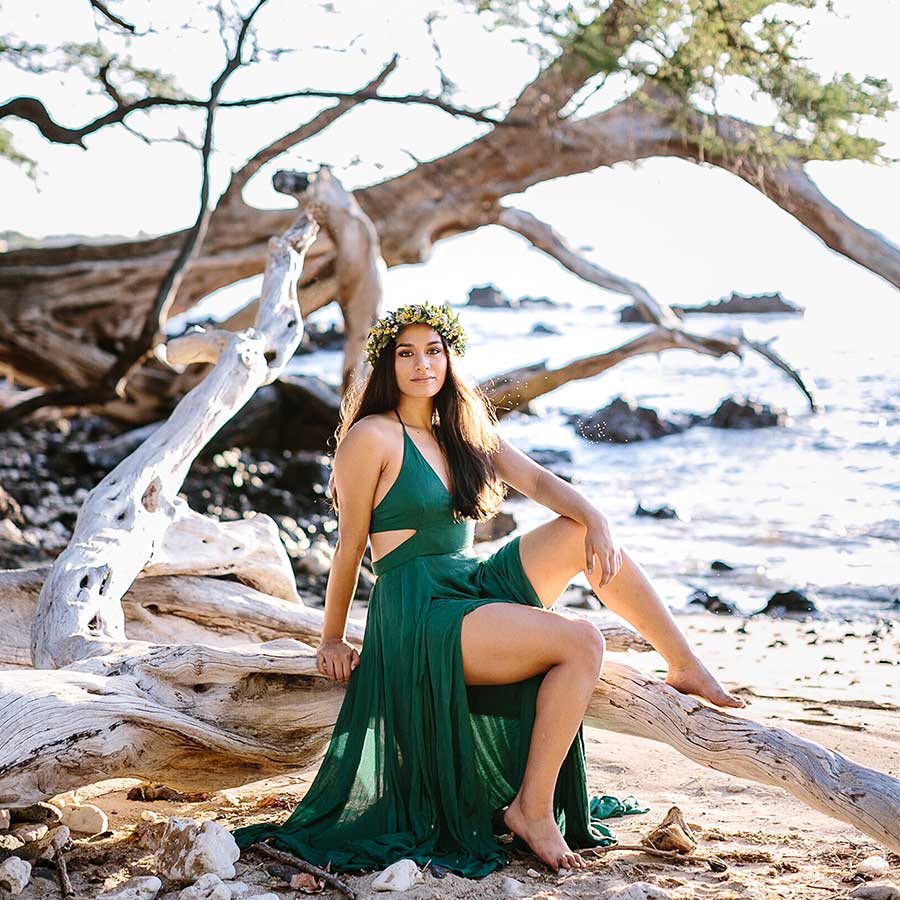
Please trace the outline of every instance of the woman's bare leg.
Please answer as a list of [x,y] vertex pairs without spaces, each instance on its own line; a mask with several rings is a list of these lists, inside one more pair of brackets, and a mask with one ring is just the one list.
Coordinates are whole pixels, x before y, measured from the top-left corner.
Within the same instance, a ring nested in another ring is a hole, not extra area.
[[551,606],[577,572],[584,571],[589,583],[604,605],[625,619],[641,633],[667,661],[669,668],[666,683],[684,693],[695,694],[721,707],[744,707],[744,700],[726,692],[695,654],[667,608],[639,566],[623,548],[623,566],[605,586],[599,587],[597,568],[591,575],[585,571],[584,543],[585,527],[568,517],[559,517],[523,535],[520,540],[520,555],[525,572],[545,606]]
[[[553,797],[560,768],[581,724],[602,664],[604,638],[592,624],[550,611],[501,602],[485,604],[464,616],[461,636],[464,676],[466,684],[506,684],[546,672],[537,695],[535,719],[523,781],[517,794],[504,814],[505,825],[527,842],[537,856],[554,869],[585,866],[584,859],[568,847],[557,826],[553,811]],[[498,643],[497,634],[505,635],[503,642]]]

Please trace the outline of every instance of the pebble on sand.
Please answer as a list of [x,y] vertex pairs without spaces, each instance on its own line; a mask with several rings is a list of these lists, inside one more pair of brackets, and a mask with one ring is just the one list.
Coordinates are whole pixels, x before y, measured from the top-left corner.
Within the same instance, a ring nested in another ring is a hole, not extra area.
[[28,884],[31,877],[31,864],[15,856],[10,856],[0,864],[0,888],[11,894],[20,894]]
[[400,892],[405,891],[418,882],[424,880],[417,864],[412,859],[402,859],[385,868],[373,881],[370,888],[375,891],[391,891]]
[[67,805],[62,808],[62,822],[72,831],[85,834],[100,834],[108,830],[108,819],[106,813],[97,806],[89,804],[81,805]]
[[855,871],[859,874],[871,878],[882,877],[888,873],[889,867],[887,860],[882,855],[874,854],[867,857],[857,864]]
[[216,822],[206,821],[200,826],[195,820],[171,817],[160,837],[154,858],[155,869],[166,879],[175,882],[191,882],[207,873],[213,873],[224,879],[232,879],[235,875],[234,863],[239,859],[240,852],[232,834]]
[[850,895],[855,900],[900,900],[900,888],[891,883],[869,883],[861,886],[853,890]]
[[152,900],[163,886],[161,880],[154,876],[138,876],[130,879],[113,889],[98,896],[95,900]]
[[198,878],[193,884],[180,891],[179,896],[180,900],[232,900],[232,889],[217,875],[213,873],[207,873]]

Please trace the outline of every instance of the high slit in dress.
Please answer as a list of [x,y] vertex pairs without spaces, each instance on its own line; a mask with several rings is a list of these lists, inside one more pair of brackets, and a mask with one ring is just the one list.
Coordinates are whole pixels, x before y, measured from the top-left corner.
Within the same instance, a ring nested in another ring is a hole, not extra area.
[[[359,664],[350,676],[331,740],[312,784],[287,821],[246,826],[232,832],[241,848],[261,839],[336,873],[380,869],[402,858],[439,865],[463,877],[480,878],[507,863],[507,848],[494,835],[503,833],[502,812],[516,794],[523,777],[535,715],[536,696],[544,674],[506,685],[468,686],[464,683],[460,635],[463,616],[483,604],[505,602],[544,608],[521,564],[518,536],[484,559],[473,551],[474,521],[454,521],[449,491],[403,427],[403,456],[399,476],[372,512],[370,533],[415,528],[415,533],[372,565],[377,579],[370,598]],[[599,820],[643,811],[633,797],[587,796],[583,726],[578,731],[561,766],[554,794],[555,821],[572,849],[611,844],[615,836]]]

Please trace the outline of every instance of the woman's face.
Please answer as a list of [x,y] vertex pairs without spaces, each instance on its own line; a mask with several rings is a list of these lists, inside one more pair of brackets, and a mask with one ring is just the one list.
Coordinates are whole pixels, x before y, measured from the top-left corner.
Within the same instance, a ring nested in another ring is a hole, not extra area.
[[405,327],[397,336],[394,352],[395,375],[398,387],[401,393],[415,397],[433,397],[439,392],[445,381],[448,363],[446,353],[440,335],[430,326],[424,323],[417,323]]

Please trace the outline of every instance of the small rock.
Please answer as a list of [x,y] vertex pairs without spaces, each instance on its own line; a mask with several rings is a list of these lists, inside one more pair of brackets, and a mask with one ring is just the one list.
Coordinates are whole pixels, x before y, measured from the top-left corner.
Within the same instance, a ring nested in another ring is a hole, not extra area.
[[881,877],[887,874],[889,870],[889,866],[885,858],[881,855],[875,854],[864,859],[857,865],[855,871],[859,874],[871,878]]
[[62,810],[64,807],[78,804],[78,802],[74,791],[69,791],[60,794],[48,799],[48,803]]
[[680,315],[695,313],[718,314],[740,314],[785,313],[803,315],[804,307],[786,300],[780,292],[754,295],[746,295],[733,291],[728,298],[721,298],[716,301],[697,306],[672,305],[673,311]]
[[10,852],[17,852],[25,843],[13,834],[0,834],[0,850]]
[[475,541],[480,542],[497,540],[510,534],[516,529],[517,525],[514,516],[507,512],[499,511],[490,519],[478,521],[475,526]]
[[255,894],[246,898],[246,900],[282,900],[282,898],[277,894],[269,892],[270,893],[259,894]]
[[[519,306],[541,307],[548,308],[555,308],[561,305],[550,298],[545,296],[533,297],[528,295],[519,297],[517,302]],[[570,304],[564,304],[566,307]]]
[[183,889],[179,894],[180,900],[231,900],[232,890],[219,876],[212,873],[206,873],[191,885]]
[[561,334],[560,330],[554,327],[541,322],[539,322],[534,324],[530,332],[530,335],[535,336],[542,336],[557,335]]
[[165,822],[167,820],[165,816],[152,810],[143,810],[140,817],[142,821],[145,821],[153,823]]
[[818,612],[815,603],[807,597],[804,592],[797,590],[789,590],[781,592],[776,592],[772,595],[767,604],[759,613],[764,614],[774,614],[779,615],[783,614],[812,613]]
[[64,825],[59,825],[50,830],[43,838],[26,844],[18,851],[18,855],[30,859],[52,859],[55,855],[57,850],[62,848],[70,841],[70,829]]
[[15,856],[10,856],[0,864],[0,888],[12,894],[20,894],[28,884],[31,877],[31,864]]
[[856,900],[900,900],[900,889],[892,883],[882,882],[884,883],[871,883],[859,886],[851,892],[850,896]]
[[43,823],[53,827],[61,822],[61,811],[54,806],[48,803],[39,802],[25,807],[10,810],[10,819],[12,823],[20,822]]
[[486,308],[507,308],[519,306],[517,302],[505,296],[493,283],[480,286],[476,286],[470,289],[468,296],[468,305]]
[[251,896],[251,892],[257,889],[257,885],[250,885],[240,881],[227,880],[222,883],[230,889],[232,900],[242,900],[247,897]]
[[507,876],[502,879],[501,888],[503,895],[509,897],[522,896],[527,887],[515,879]]
[[162,834],[154,858],[156,869],[163,877],[174,882],[190,882],[207,873],[213,873],[224,879],[234,879],[235,873],[234,863],[239,859],[240,853],[233,836],[226,829],[214,822],[208,821],[199,826],[194,820],[172,817],[168,821]]
[[402,859],[381,871],[371,884],[372,891],[389,891],[402,892],[407,890],[417,883],[424,880],[418,865],[412,859]]
[[21,823],[10,828],[10,833],[12,834],[24,843],[28,843],[34,841],[39,840],[45,836],[49,830],[47,825],[38,823]]
[[670,900],[670,895],[666,892],[655,886],[646,882],[636,882],[602,895],[604,900]]
[[[651,318],[642,308],[635,304],[624,306],[618,309],[619,319],[620,323],[637,323],[650,322]],[[679,313],[673,309],[673,310],[678,317]]]
[[140,848],[154,852],[159,848],[161,840],[167,825],[167,819],[160,820],[145,820],[140,822],[135,828],[132,833],[132,839]]
[[715,560],[710,564],[710,568],[714,571],[733,571],[735,567],[721,560]]
[[152,900],[160,890],[162,885],[161,880],[154,876],[138,876],[130,879],[110,891],[100,894],[95,900]]
[[689,601],[689,605],[701,605],[708,611],[718,615],[737,615],[739,611],[733,604],[728,601],[724,600],[718,595],[710,594],[703,589],[698,588],[691,595]]
[[634,516],[640,516],[651,517],[659,519],[679,519],[677,511],[671,506],[665,505],[652,509],[645,507],[640,501],[635,509]]
[[62,808],[62,822],[73,831],[86,834],[99,834],[108,830],[108,819],[106,813],[98,807],[90,804],[66,806]]
[[540,878],[541,874],[536,870],[532,868],[529,868],[526,873],[528,877],[535,878]]
[[0,831],[3,831],[9,828],[10,824],[10,814],[8,809],[0,809]]
[[787,420],[787,415],[784,409],[772,407],[767,404],[746,398],[727,397],[723,400],[714,412],[705,419],[703,424],[721,428],[743,429],[767,427],[784,425]]
[[582,437],[597,443],[631,443],[637,441],[651,439],[683,431],[694,423],[690,416],[679,415],[664,419],[655,410],[640,406],[631,395],[618,395],[606,406],[588,415],[575,414],[567,417],[568,421]]

